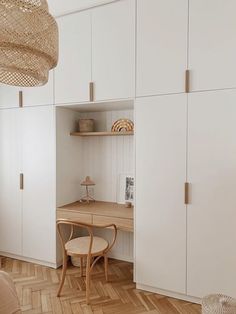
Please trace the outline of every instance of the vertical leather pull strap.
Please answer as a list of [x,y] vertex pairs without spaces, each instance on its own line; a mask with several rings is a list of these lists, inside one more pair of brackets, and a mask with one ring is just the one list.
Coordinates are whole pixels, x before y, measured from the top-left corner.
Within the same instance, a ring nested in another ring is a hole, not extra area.
[[24,188],[24,176],[22,172],[20,175],[20,190],[23,190]]
[[185,75],[185,92],[188,93],[190,92],[190,70],[186,70]]
[[184,196],[185,194],[184,198],[184,202],[186,205],[189,204],[189,183],[187,182],[185,182],[185,188],[184,186],[185,191]]
[[22,108],[23,106],[23,91],[19,91],[19,107]]
[[89,86],[90,94],[90,101],[93,102],[94,100],[94,82],[90,82]]

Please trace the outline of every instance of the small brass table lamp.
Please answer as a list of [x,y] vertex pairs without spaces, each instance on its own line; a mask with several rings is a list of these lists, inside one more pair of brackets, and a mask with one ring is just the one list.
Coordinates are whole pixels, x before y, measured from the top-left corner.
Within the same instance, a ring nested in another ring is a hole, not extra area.
[[83,182],[82,181],[81,186],[85,186],[86,188],[86,195],[80,199],[80,202],[84,202],[89,203],[91,201],[93,201],[94,203],[95,199],[89,194],[89,188],[90,186],[94,186],[95,184],[95,182],[91,180],[89,176],[87,176]]

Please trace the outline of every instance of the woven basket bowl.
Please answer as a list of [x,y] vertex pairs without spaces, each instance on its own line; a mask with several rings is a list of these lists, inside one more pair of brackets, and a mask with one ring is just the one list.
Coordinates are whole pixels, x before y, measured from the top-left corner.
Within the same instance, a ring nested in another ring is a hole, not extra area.
[[236,300],[230,297],[220,294],[213,294],[215,295],[210,295],[203,298],[202,303],[202,313],[205,314],[236,314]]
[[94,120],[92,119],[79,119],[78,123],[79,125],[79,132],[83,133],[84,132],[93,132],[94,130]]

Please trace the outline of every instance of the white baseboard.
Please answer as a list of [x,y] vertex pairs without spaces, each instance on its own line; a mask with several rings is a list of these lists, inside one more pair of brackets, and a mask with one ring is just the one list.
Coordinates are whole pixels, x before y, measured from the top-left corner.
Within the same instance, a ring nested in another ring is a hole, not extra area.
[[112,253],[108,254],[108,257],[114,259],[123,261],[132,263],[133,261],[133,257],[129,256],[126,256],[110,252]]
[[62,266],[63,262],[62,258],[61,260],[57,261],[57,267],[55,268],[58,268]]
[[13,254],[2,252],[0,252],[0,256],[4,257],[8,257],[14,259],[19,260],[36,264],[40,265],[45,266],[56,269],[57,268],[57,264],[56,263],[46,262],[48,261],[43,261],[26,257]]
[[182,300],[187,301],[192,303],[201,304],[201,299],[196,297],[189,296],[184,294],[172,292],[170,291],[160,289],[137,283],[136,284],[136,288],[141,290],[148,291],[159,294],[165,296],[171,297],[173,298]]

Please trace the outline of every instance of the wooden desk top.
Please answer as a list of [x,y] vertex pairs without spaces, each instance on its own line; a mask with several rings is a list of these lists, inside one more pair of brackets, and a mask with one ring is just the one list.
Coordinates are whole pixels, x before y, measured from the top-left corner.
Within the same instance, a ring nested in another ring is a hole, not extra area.
[[131,208],[126,208],[125,205],[115,203],[105,202],[95,201],[97,202],[91,202],[88,204],[86,203],[76,202],[59,207],[58,210],[63,210],[76,211],[80,213],[96,215],[113,217],[127,219],[133,219],[133,207]]
[[133,232],[133,208],[127,208],[123,205],[115,203],[105,202],[95,201],[97,202],[91,202],[88,204],[86,203],[76,202],[62,206],[62,207],[57,208],[57,219],[61,218],[66,219],[77,220],[81,222],[90,223],[96,225],[102,225],[112,223],[116,224],[118,229],[126,231]]

